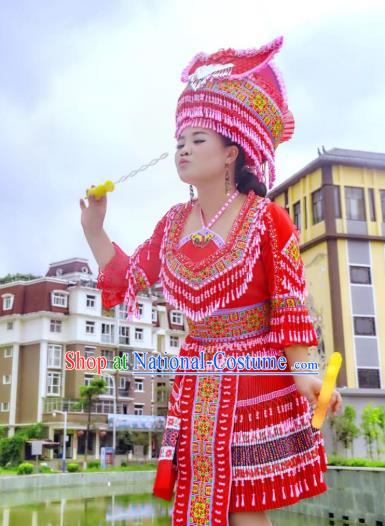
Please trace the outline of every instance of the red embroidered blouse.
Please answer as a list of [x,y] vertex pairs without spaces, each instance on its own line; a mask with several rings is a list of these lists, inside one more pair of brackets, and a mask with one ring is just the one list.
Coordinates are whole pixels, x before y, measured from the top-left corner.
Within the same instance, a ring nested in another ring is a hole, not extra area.
[[[291,344],[318,345],[317,335],[306,305],[307,290],[303,263],[299,248],[299,233],[286,210],[266,197],[262,198],[250,191],[225,242],[212,239],[204,248],[196,247],[191,240],[185,242],[180,238],[184,225],[192,206],[190,202],[174,205],[158,222],[151,237],[136,249],[133,255],[129,257],[114,241],[115,255],[103,269],[99,269],[97,288],[101,289],[103,307],[110,308],[121,303],[127,304],[128,320],[136,313],[136,294],[160,279],[166,300],[185,314],[189,323],[189,334],[193,336],[203,330],[211,330],[210,323],[215,323],[215,311],[243,306],[247,309],[256,304],[265,304],[264,316],[270,322],[267,340],[272,348],[280,349]],[[250,315],[245,322],[250,335],[250,323],[261,323]]]

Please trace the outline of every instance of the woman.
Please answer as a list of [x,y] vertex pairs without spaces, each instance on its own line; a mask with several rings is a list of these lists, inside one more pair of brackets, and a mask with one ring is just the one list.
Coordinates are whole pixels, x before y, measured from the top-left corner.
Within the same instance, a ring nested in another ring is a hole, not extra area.
[[[303,264],[299,250],[299,234],[286,210],[266,197],[266,183],[271,187],[274,180],[274,152],[279,143],[290,138],[294,128],[293,118],[287,106],[282,80],[271,60],[282,44],[282,36],[258,50],[221,50],[213,55],[198,54],[183,72],[182,80],[189,82],[178,100],[176,116],[177,149],[175,159],[179,177],[190,186],[190,202],[174,205],[159,221],[152,235],[129,256],[102,230],[107,200],[90,198],[88,207],[81,201],[83,229],[99,266],[98,287],[102,290],[102,304],[107,308],[125,302],[130,320],[137,311],[136,293],[161,280],[166,301],[185,314],[190,328],[180,351],[180,356],[197,357],[203,351],[207,363],[219,353],[224,358],[266,357],[274,360],[286,358],[287,363],[283,370],[289,372],[294,361],[307,361],[308,347],[319,344],[305,301],[307,292]],[[220,373],[208,364],[205,372],[198,375],[185,373],[176,375],[169,401],[167,418],[153,491],[158,497],[171,500],[176,482],[172,525],[270,525],[266,510],[282,507],[327,490],[322,474],[327,469],[322,433],[311,426],[312,411],[320,391],[321,381],[315,376],[267,374],[249,375],[238,365],[233,375],[229,365]],[[341,396],[335,391],[329,408],[335,413],[341,406]],[[194,199],[193,186],[199,195]],[[266,365],[261,371],[272,371]]]

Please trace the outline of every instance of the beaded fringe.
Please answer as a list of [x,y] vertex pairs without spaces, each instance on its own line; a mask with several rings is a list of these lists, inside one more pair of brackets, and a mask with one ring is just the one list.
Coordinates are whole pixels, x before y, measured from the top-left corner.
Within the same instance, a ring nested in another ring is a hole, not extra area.
[[[250,241],[244,252],[242,259],[235,264],[224,268],[222,272],[211,279],[207,279],[204,285],[192,287],[191,283],[181,282],[181,279],[169,265],[169,258],[166,254],[166,245],[162,243],[161,251],[162,267],[160,275],[160,279],[163,285],[163,292],[166,300],[176,308],[182,310],[186,316],[195,321],[200,321],[209,316],[219,308],[224,308],[229,302],[239,298],[246,291],[248,284],[252,279],[254,265],[260,254],[261,235],[265,232],[265,224],[261,220],[261,216],[266,208],[267,200],[260,200],[257,205],[258,209],[255,215],[249,231]],[[168,238],[168,232],[165,232],[164,241]]]
[[[327,468],[327,461],[321,432],[311,427],[311,410],[305,398],[298,393],[294,393],[287,389],[285,395],[236,408],[232,445],[233,466],[232,471],[232,486],[229,511],[260,511],[289,505],[303,498],[307,498],[322,493],[327,490],[323,475]],[[253,460],[251,446],[260,443],[267,455],[263,460],[258,458]],[[292,443],[293,451],[280,451],[285,445],[280,446],[279,439],[293,435]],[[299,437],[301,432],[306,433],[307,441],[303,442],[301,438],[295,439],[297,432]],[[255,389],[251,388],[248,396],[252,399]],[[291,457],[290,464],[284,460]]]

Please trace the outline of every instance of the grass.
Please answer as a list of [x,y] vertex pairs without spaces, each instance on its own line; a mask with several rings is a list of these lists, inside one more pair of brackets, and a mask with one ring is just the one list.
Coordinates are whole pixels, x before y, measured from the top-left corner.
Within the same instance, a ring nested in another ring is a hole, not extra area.
[[338,466],[361,467],[378,467],[385,468],[385,461],[378,460],[374,460],[365,458],[354,457],[350,458],[345,457],[336,455],[328,455],[328,465]]

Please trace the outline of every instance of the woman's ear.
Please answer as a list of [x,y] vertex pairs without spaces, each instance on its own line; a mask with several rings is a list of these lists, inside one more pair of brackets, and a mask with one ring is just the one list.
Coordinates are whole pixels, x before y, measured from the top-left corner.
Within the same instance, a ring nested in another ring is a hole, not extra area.
[[227,147],[227,160],[226,158],[227,163],[231,164],[235,162],[239,154],[239,150],[238,146],[234,145],[232,145]]

